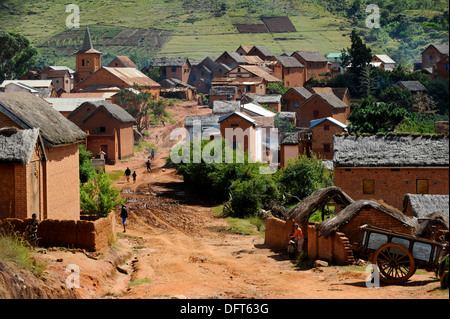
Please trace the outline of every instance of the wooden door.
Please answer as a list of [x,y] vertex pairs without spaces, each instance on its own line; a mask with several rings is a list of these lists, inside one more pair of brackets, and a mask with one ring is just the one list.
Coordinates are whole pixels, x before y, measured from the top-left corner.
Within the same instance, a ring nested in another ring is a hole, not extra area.
[[14,166],[10,165],[0,165],[0,175],[1,179],[0,188],[0,219],[9,218],[13,218],[15,214],[15,210],[14,191],[15,187],[14,170]]

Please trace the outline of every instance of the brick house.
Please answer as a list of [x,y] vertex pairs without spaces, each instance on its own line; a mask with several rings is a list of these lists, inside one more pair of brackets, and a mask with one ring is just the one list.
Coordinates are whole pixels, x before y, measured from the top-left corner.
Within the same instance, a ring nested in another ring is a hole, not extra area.
[[184,83],[188,83],[189,78],[191,70],[191,65],[189,59],[186,57],[155,57],[151,62],[148,69],[159,68],[159,73],[161,80],[171,78],[176,78]]
[[300,153],[299,142],[299,132],[286,132],[284,133],[280,133],[280,167],[285,167],[290,159],[294,160],[298,157]]
[[351,100],[350,94],[348,88],[344,87],[343,88],[327,87],[313,87],[309,90],[312,94],[319,93],[332,93],[349,106],[350,106]]
[[287,112],[297,112],[299,106],[308,99],[312,96],[312,93],[305,88],[303,87],[294,87],[290,89],[282,96],[282,111]]
[[307,148],[324,159],[329,160],[333,160],[333,138],[335,134],[346,132],[348,127],[344,124],[331,117],[326,117],[328,118],[324,118],[311,121],[311,124],[309,128],[309,132],[311,133],[311,137],[310,144]]
[[91,101],[82,103],[79,107],[69,114],[68,119],[74,123],[87,133],[86,145],[86,149],[91,152],[95,156],[101,152],[106,153],[106,163],[114,164],[120,159],[124,159],[134,155],[134,132],[133,127],[136,121],[132,116],[121,107],[108,101]]
[[211,86],[211,83],[213,79],[213,70],[219,65],[215,62],[216,58],[214,57],[207,57],[203,59],[203,60],[196,64],[193,64],[188,81],[188,84],[196,87],[198,93],[207,94]]
[[252,65],[240,65],[236,67],[225,73],[225,76],[231,78],[250,78],[259,77],[264,79],[268,83],[272,83],[279,82],[280,78],[276,77],[273,73],[271,69],[262,66]]
[[283,81],[284,81],[285,86],[292,87],[303,87],[306,80],[306,71],[305,66],[293,57],[287,56],[279,56],[275,57],[276,61],[271,67],[273,70],[273,75]]
[[441,61],[445,56],[449,54],[449,46],[445,44],[438,44],[440,45],[431,44],[423,51],[422,52],[422,69],[428,69],[431,74],[433,66],[434,65]]
[[229,86],[237,88],[237,98],[241,98],[245,94],[249,93],[253,94],[264,95],[266,94],[267,85],[267,81],[263,78],[259,77],[252,77],[250,78],[214,78],[212,84],[211,82],[212,87],[223,86]]
[[306,75],[305,82],[312,78],[319,79],[326,78],[326,74],[329,72],[328,63],[328,59],[324,56],[318,52],[312,51],[295,51],[292,55],[292,57],[296,58],[301,64],[305,66],[306,70]]
[[125,56],[116,56],[111,62],[108,66],[109,67],[118,67],[137,68],[135,69],[139,68],[137,66],[129,57]]
[[145,88],[145,90],[150,92],[155,98],[155,100],[159,100],[160,92],[160,85],[145,75],[139,70],[132,68],[120,68],[102,67],[76,85],[74,90],[78,93],[116,93],[123,89],[129,88],[136,84]]
[[406,194],[404,198],[403,205],[403,213],[407,216],[421,218],[426,218],[435,213],[443,213],[443,215],[447,216],[447,222],[448,224],[449,212],[449,195],[441,195],[419,194]]
[[449,78],[449,72],[450,68],[449,59],[449,54],[446,54],[439,62],[434,65],[433,64],[432,73],[432,77],[435,78]]
[[250,46],[240,45],[238,49],[235,51],[239,54],[244,56],[248,54],[248,53],[252,48],[252,46]]
[[243,99],[244,103],[255,102],[261,105],[265,105],[269,107],[273,112],[277,113],[281,112],[281,101],[282,95],[278,94],[263,94],[247,93],[247,94],[243,96]]
[[336,96],[334,93],[317,93],[312,95],[295,109],[293,111],[297,113],[297,127],[309,128],[311,121],[317,119],[331,117],[342,123],[347,124],[347,118],[350,112],[350,107]]
[[0,135],[0,179],[2,180],[0,202],[0,218],[31,218],[32,213],[36,213],[39,219],[57,219],[78,220],[80,216],[79,171],[79,152],[78,145],[85,140],[86,134],[42,99],[28,93],[0,93],[0,128],[7,128]]
[[382,70],[392,71],[394,70],[396,63],[394,60],[387,55],[383,55],[379,54],[380,55],[375,55],[372,57],[371,64],[372,65],[379,68],[384,69]]
[[75,71],[67,67],[63,66],[50,66],[41,72],[39,76],[41,80],[48,80],[46,79],[52,80],[54,91],[58,91],[61,89],[68,94],[73,89],[74,83],[74,77]]
[[212,107],[214,103],[214,101],[221,100],[229,101],[236,100],[238,96],[238,90],[236,86],[214,86],[210,88],[209,97],[209,106]]
[[275,57],[275,56],[271,51],[271,50],[266,47],[262,46],[253,46],[250,50],[246,55],[251,56],[256,56],[260,57],[263,61],[273,61]]
[[0,86],[0,92],[18,92],[31,93],[41,97],[46,98],[57,97],[56,92],[53,86],[52,80],[5,80]]
[[215,61],[218,64],[222,64],[226,65],[231,69],[236,67],[240,65],[247,64],[247,60],[243,56],[236,52],[228,51],[226,51],[220,55]]
[[403,210],[403,201],[405,194],[426,194],[449,195],[449,137],[403,136],[378,135],[374,136],[343,136],[334,136],[333,144],[334,154],[333,161],[335,169],[335,184],[356,200],[363,199],[373,199],[382,200],[399,210]]

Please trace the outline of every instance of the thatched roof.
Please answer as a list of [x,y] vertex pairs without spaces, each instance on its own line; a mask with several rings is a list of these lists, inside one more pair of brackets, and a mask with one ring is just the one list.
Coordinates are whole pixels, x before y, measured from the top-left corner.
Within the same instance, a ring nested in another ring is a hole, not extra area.
[[229,101],[215,100],[213,103],[213,108],[212,113],[215,114],[224,114],[237,111],[240,111],[240,101]]
[[307,62],[328,62],[327,58],[320,53],[316,51],[297,51],[292,55],[296,54],[300,56],[302,58]]
[[414,233],[418,231],[418,227],[416,221],[412,218],[408,217],[398,210],[393,207],[383,203],[371,200],[358,200],[348,206],[333,217],[322,222],[317,226],[317,230],[321,232],[324,236],[326,238],[332,233],[336,232],[342,226],[346,224],[351,221],[354,217],[358,215],[361,210],[367,208],[372,208],[384,213],[398,220],[406,226],[414,229]]
[[293,57],[289,56],[280,56],[276,57],[276,59],[282,66],[286,68],[293,67],[304,67],[304,65],[298,61],[298,60]]
[[214,126],[218,127],[219,125],[219,116],[212,114],[206,114],[202,115],[198,115],[186,116],[185,121],[185,127],[191,127],[194,125],[194,121],[200,121],[202,127],[203,126]]
[[37,142],[39,137],[39,129],[26,129],[22,130],[12,127],[7,128],[0,128],[0,163],[17,163],[26,165],[29,164]]
[[225,95],[226,96],[230,95],[233,96],[237,94],[237,87],[235,86],[215,86],[211,88],[209,94],[211,96],[221,96]]
[[409,201],[411,208],[411,212],[413,216],[420,218],[426,218],[433,213],[438,212],[442,213],[447,216],[448,220],[449,212],[449,195],[442,195],[420,194],[406,194],[404,200],[403,206],[405,210]]
[[150,64],[150,67],[182,67],[186,62],[188,60],[187,57],[154,57]]
[[280,134],[280,140],[279,144],[282,145],[298,145],[299,141],[299,133],[297,132],[286,132]]
[[449,166],[449,141],[448,137],[425,136],[382,135],[362,136],[349,136],[334,136],[333,142],[334,148],[334,154],[333,161],[335,167],[392,167],[415,166]]
[[315,192],[309,196],[303,199],[302,201],[289,211],[288,218],[301,222],[307,222],[314,211],[322,207],[328,203],[332,200],[333,201],[340,206],[345,207],[355,202],[344,192],[338,187],[332,185],[331,187],[320,189]]
[[405,89],[413,92],[426,91],[426,87],[419,81],[400,81],[396,84],[399,85]]
[[449,217],[447,213],[447,215],[444,213],[436,212],[428,215],[426,219],[417,219],[418,223],[418,231],[416,235],[420,237],[425,237],[429,236],[430,233],[434,233],[436,231],[432,229],[435,227],[433,226],[437,226],[442,228],[448,231],[449,229]]
[[2,113],[16,123],[23,129],[28,129],[39,128],[44,141],[48,147],[81,142],[85,139],[86,135],[81,129],[69,120],[64,117],[61,113],[52,108],[52,106],[44,100],[29,93],[10,92],[12,93],[0,93],[0,113]]
[[136,120],[124,109],[118,105],[114,104],[109,101],[96,101],[92,102],[86,102],[80,105],[80,110],[86,103],[93,106],[94,110],[88,115],[83,120],[83,124],[84,123],[102,109],[104,109],[110,117],[113,117],[121,123],[136,123]]

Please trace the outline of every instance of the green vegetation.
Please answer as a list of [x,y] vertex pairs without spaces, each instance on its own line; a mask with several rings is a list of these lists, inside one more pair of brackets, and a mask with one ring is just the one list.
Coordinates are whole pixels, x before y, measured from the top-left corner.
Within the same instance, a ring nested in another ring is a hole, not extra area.
[[39,275],[44,271],[45,266],[41,264],[36,262],[31,255],[31,250],[32,248],[28,242],[25,238],[23,234],[5,229],[0,229],[0,260],[4,261],[13,262],[19,266],[33,272],[34,274]]
[[121,179],[119,178],[125,175],[124,171],[120,170],[113,170],[113,172],[109,173],[108,172],[109,178],[113,181],[117,181],[115,180]]
[[98,218],[106,217],[115,207],[124,203],[125,198],[120,198],[120,191],[116,189],[108,175],[102,171],[98,171],[89,181],[80,185],[80,205],[83,212]]
[[147,278],[140,278],[142,279],[137,279],[129,283],[130,284],[126,287],[128,288],[145,283],[152,283],[152,280]]
[[79,147],[79,170],[80,182],[82,183],[86,183],[89,179],[93,177],[95,173],[95,170],[90,159],[92,157],[92,153],[91,152],[86,150],[84,145],[80,144]]

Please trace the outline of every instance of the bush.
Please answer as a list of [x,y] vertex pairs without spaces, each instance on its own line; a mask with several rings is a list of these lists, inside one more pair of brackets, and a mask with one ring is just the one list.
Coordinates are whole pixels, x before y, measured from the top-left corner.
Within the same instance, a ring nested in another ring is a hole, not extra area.
[[124,203],[125,198],[120,198],[120,191],[114,187],[112,182],[108,175],[102,171],[100,171],[93,176],[89,181],[84,184],[81,184],[80,189],[80,196],[81,208],[83,212],[98,218],[106,217],[115,207]]
[[95,173],[95,170],[90,159],[92,157],[92,153],[91,152],[86,150],[84,145],[79,145],[79,170],[80,182],[83,183],[87,182],[90,178],[92,178]]

